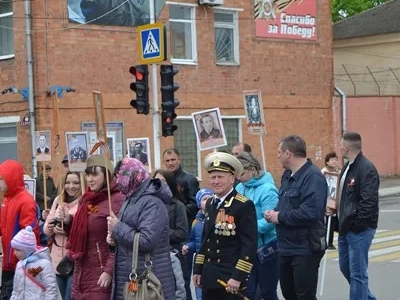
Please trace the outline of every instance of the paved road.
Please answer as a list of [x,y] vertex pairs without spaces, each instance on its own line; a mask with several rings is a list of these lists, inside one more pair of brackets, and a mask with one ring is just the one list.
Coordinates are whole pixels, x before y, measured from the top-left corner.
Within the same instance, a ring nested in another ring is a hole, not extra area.
[[[400,286],[399,281],[400,259],[400,218],[398,217],[400,213],[400,197],[393,197],[382,200],[380,206],[381,211],[378,230],[370,250],[370,264],[369,268],[370,284],[371,291],[374,293],[378,300],[400,300]],[[337,251],[329,251],[327,255],[326,274],[323,295],[318,297],[319,300],[347,300],[349,287],[339,270],[337,258],[338,258]],[[323,261],[322,260],[320,270],[320,280],[321,276]],[[279,295],[279,300],[284,300],[283,295]],[[319,283],[321,286],[321,279]]]
[[[374,293],[378,300],[400,300],[400,286],[398,278],[400,267],[400,218],[398,217],[400,212],[400,197],[393,197],[382,200],[380,206],[381,211],[380,214],[379,227],[369,253],[370,258],[369,273],[370,286],[372,293]],[[337,251],[330,251],[327,255],[326,273],[323,296],[318,297],[319,300],[344,300],[349,299],[348,295],[349,287],[339,270],[337,259],[338,255]],[[319,272],[322,273],[322,264]]]

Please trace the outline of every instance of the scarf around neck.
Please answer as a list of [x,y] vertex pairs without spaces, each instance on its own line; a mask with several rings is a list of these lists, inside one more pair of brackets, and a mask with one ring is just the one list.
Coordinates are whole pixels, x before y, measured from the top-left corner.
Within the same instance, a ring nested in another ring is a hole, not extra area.
[[[92,190],[88,187],[85,193],[80,200],[78,208],[73,220],[66,246],[66,249],[68,249],[67,256],[74,261],[78,260],[82,258],[86,250],[86,244],[88,225],[88,217],[90,213],[91,206],[96,205],[103,201],[108,200],[108,192],[106,187],[101,190],[97,192],[90,191]],[[110,190],[111,195],[119,191],[117,186],[115,182],[111,183]]]

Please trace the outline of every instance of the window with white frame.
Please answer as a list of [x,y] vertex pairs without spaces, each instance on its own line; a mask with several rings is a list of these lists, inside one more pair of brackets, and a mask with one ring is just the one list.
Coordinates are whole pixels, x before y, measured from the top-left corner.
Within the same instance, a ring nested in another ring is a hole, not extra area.
[[12,28],[13,28],[13,14],[12,1],[4,1],[0,3],[0,59],[9,58],[14,56],[14,36]]
[[239,41],[238,18],[238,12],[236,11],[215,10],[214,13],[215,41],[215,48],[216,60],[217,64],[239,65]]
[[17,132],[17,127],[16,123],[2,123],[4,124],[0,124],[0,163],[1,163],[6,160],[11,159],[18,160],[18,155]]
[[170,37],[171,47],[170,45],[171,61],[175,63],[183,63],[187,62],[191,63],[195,63],[197,59],[196,56],[197,51],[196,47],[195,10],[195,6],[169,4],[169,15]]
[[[174,133],[174,147],[180,152],[181,158],[181,163],[183,168],[190,173],[198,177],[201,177],[202,162],[200,160],[200,153],[194,128],[192,118],[178,118],[173,122],[179,127]],[[241,131],[240,125],[241,119],[237,118],[227,118],[221,117],[226,135],[228,146],[219,149],[219,151],[225,151],[231,153],[232,146],[235,144],[241,139],[240,129]]]

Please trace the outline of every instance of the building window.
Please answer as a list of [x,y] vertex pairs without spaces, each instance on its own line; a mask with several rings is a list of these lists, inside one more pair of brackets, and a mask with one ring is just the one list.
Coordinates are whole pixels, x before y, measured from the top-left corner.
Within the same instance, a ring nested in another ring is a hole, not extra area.
[[2,123],[4,124],[0,124],[0,163],[4,162],[6,160],[11,159],[18,160],[18,155],[17,132],[17,128],[16,123]]
[[[181,163],[183,168],[190,173],[200,178],[201,177],[202,163],[192,119],[190,118],[178,119],[173,122],[179,127],[174,133],[174,147],[180,152],[181,158]],[[237,118],[222,118],[224,128],[226,135],[228,146],[219,149],[219,151],[225,151],[231,154],[232,146],[242,139],[240,133],[241,131],[240,125],[241,123],[241,119]]]
[[232,65],[239,65],[239,41],[238,18],[238,12],[220,11],[216,10],[214,13],[215,41],[215,46],[216,60],[217,64]]
[[13,29],[13,18],[12,1],[4,1],[0,3],[0,59],[5,59],[9,58],[14,57],[14,37],[12,27]]
[[171,49],[170,47],[171,57],[171,62],[176,63],[196,63],[197,59],[195,20],[195,7],[193,6],[178,5],[170,4],[169,7],[169,15],[170,37]]

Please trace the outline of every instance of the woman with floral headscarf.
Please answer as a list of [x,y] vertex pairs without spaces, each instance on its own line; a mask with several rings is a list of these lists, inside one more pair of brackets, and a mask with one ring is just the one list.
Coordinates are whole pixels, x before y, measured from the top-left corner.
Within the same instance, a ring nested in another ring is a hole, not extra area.
[[124,158],[119,165],[117,173],[117,182],[120,190],[127,198],[120,211],[118,219],[113,213],[108,219],[109,234],[106,241],[112,246],[117,246],[115,261],[112,300],[120,300],[124,299],[123,294],[125,283],[129,281],[129,275],[131,271],[133,239],[136,232],[140,232],[138,264],[138,274],[141,274],[145,269],[145,261],[144,257],[145,253],[149,252],[151,256],[152,266],[152,270],[162,285],[165,300],[175,300],[175,283],[169,251],[169,218],[166,204],[172,201],[172,195],[170,189],[165,183],[158,179],[151,179],[144,166],[139,160],[132,158]]

